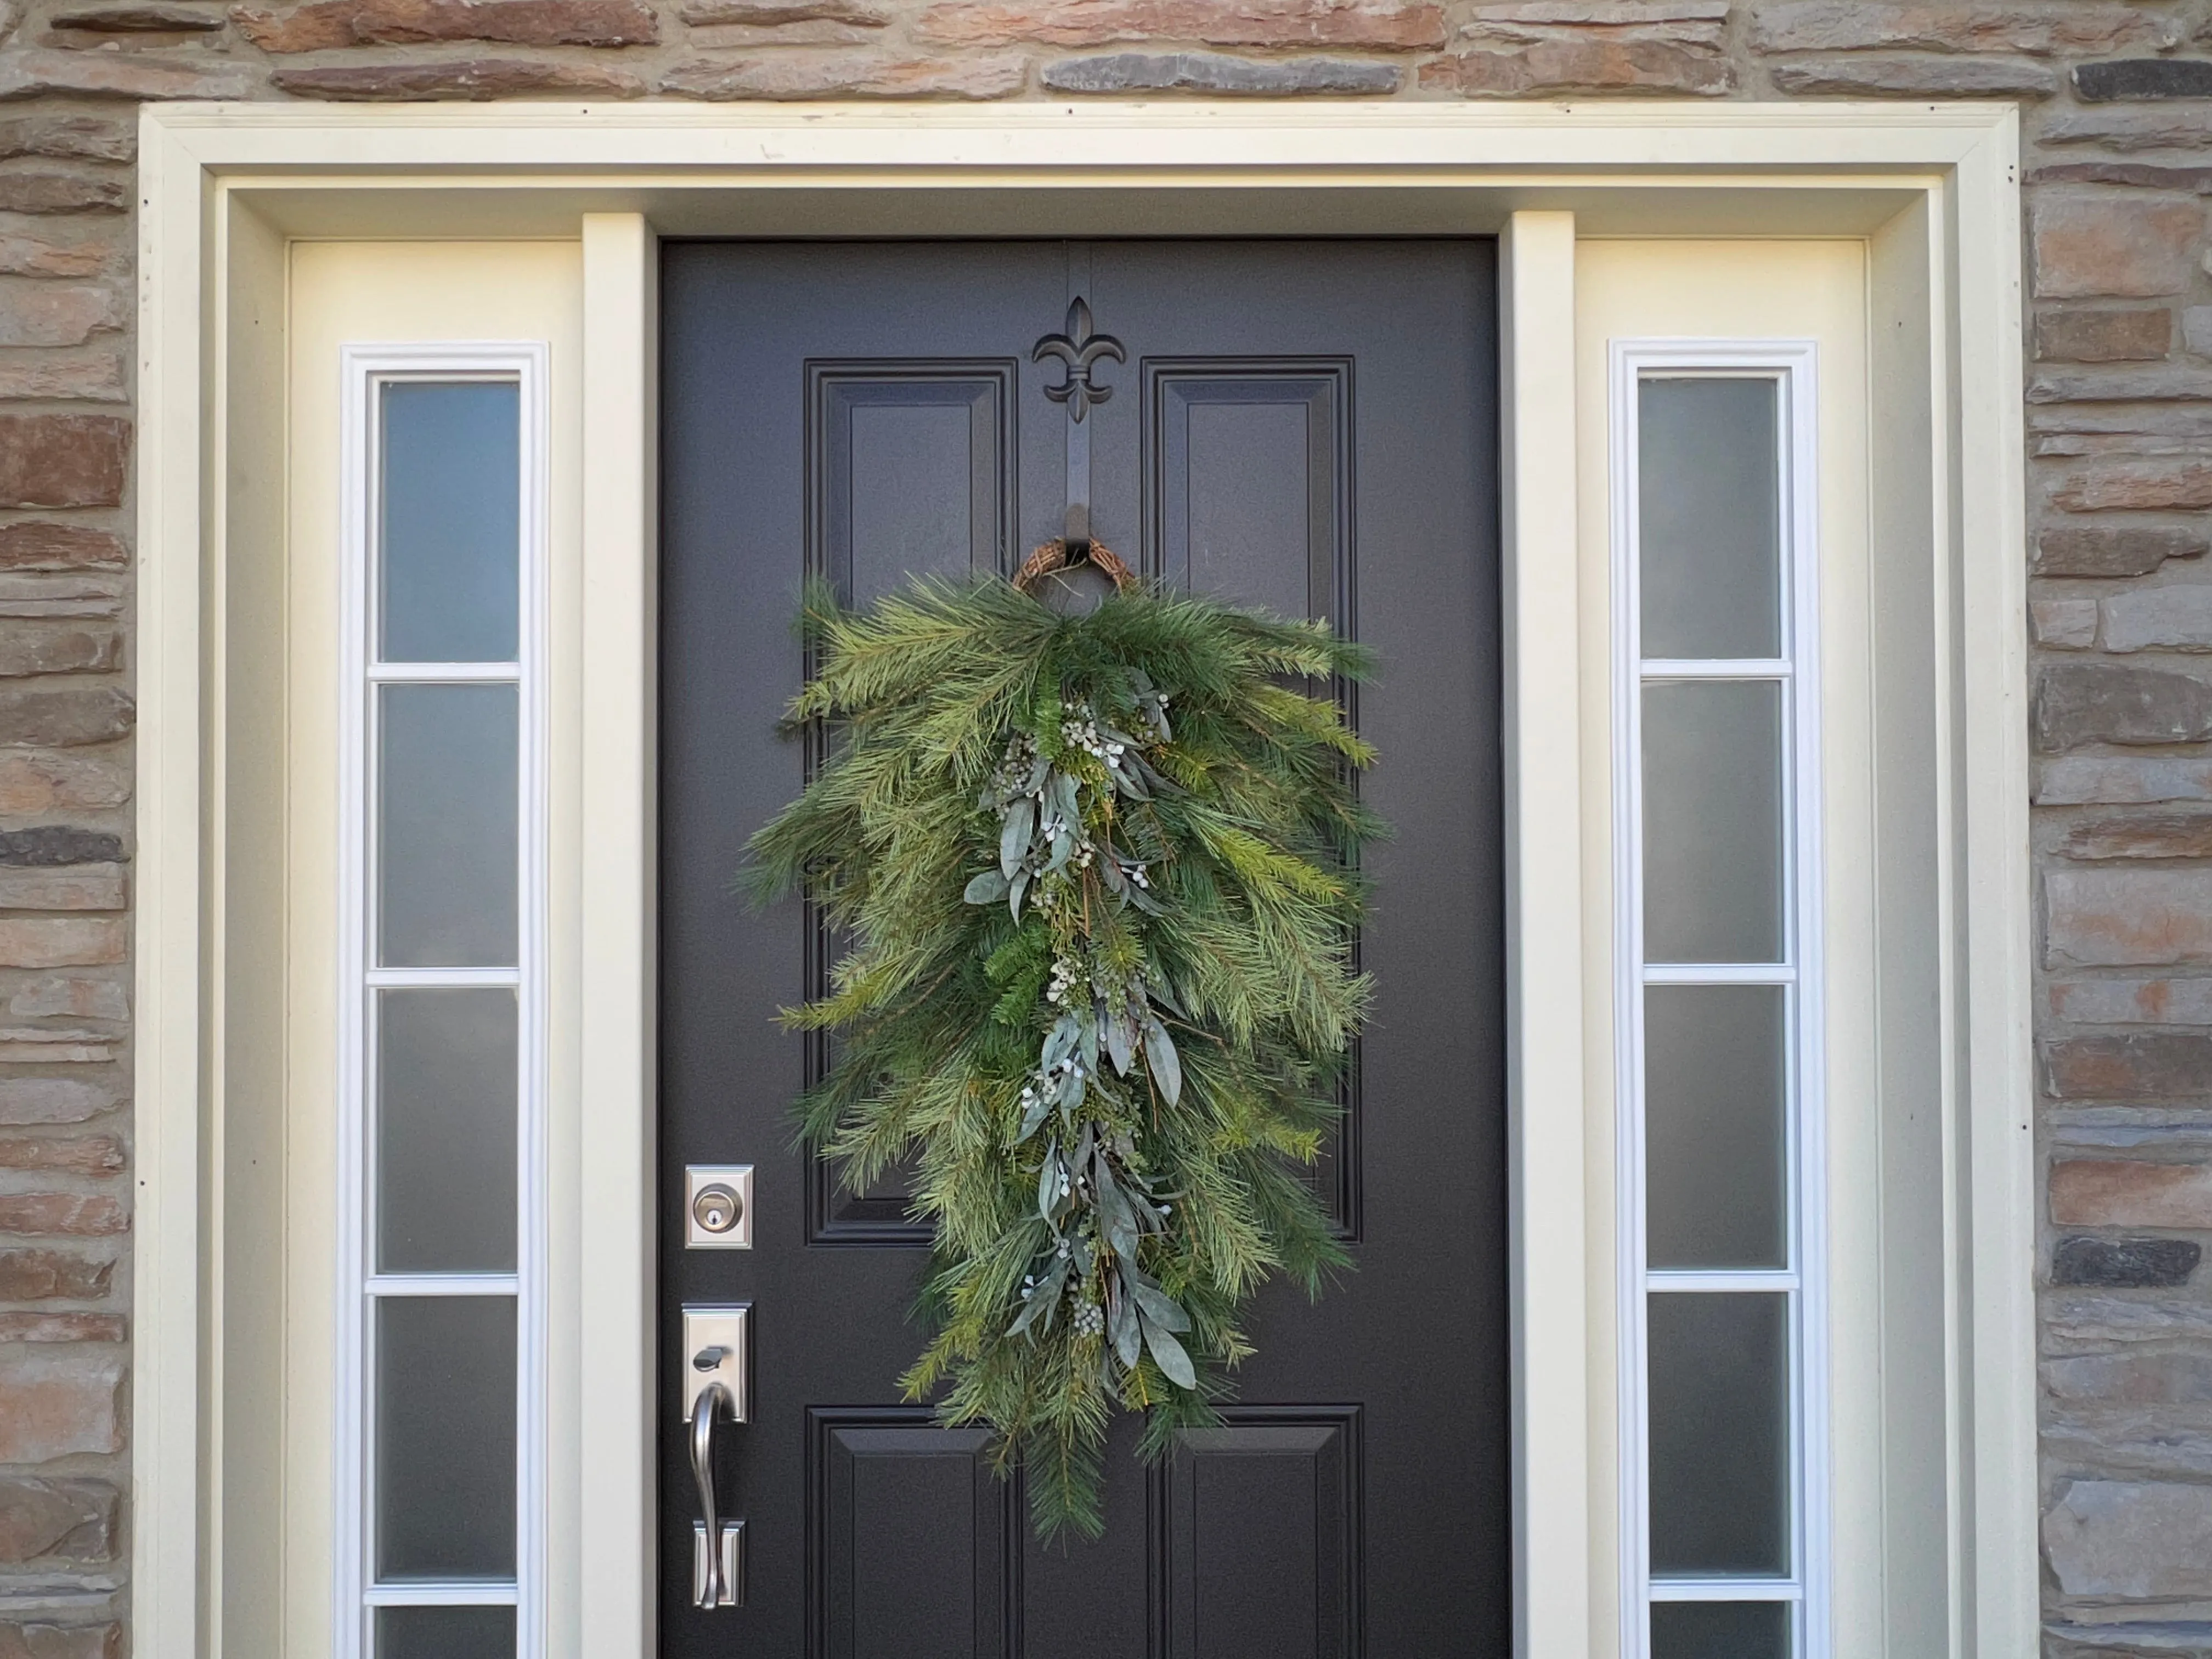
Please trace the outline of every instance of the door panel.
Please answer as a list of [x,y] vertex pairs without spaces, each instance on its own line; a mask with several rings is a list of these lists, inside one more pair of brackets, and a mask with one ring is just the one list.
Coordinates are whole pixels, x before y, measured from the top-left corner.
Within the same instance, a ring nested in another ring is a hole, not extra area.
[[[1054,1659],[1501,1654],[1508,1648],[1502,1025],[1492,258],[1487,243],[674,245],[665,251],[662,939],[663,1365],[676,1364],[681,1304],[745,1299],[756,1306],[753,1421],[722,1434],[720,1484],[748,1524],[748,1605],[702,1613],[688,1605],[691,1488],[672,1383],[662,1459],[663,1650],[905,1658],[940,1653]],[[992,1475],[981,1431],[940,1430],[896,1387],[925,1336],[908,1315],[926,1255],[895,1177],[856,1198],[790,1146],[789,1105],[827,1052],[775,1026],[773,1013],[823,986],[837,945],[798,903],[752,912],[730,893],[746,836],[804,785],[809,750],[775,730],[805,669],[790,618],[809,570],[865,601],[918,574],[1006,570],[1062,525],[1071,466],[1085,456],[1097,535],[1148,574],[1330,623],[1376,647],[1382,671],[1349,709],[1384,758],[1362,787],[1397,833],[1367,855],[1376,904],[1358,949],[1378,988],[1343,1127],[1316,1180],[1358,1264],[1316,1304],[1281,1285],[1263,1293],[1224,1421],[1147,1470],[1120,1423],[1109,1453],[1104,1539],[1042,1547],[1031,1538],[1019,1486]],[[685,1163],[753,1162],[755,1249],[686,1253],[678,1201]],[[1030,358],[1079,292],[1128,357],[1096,369],[1112,391],[1072,444],[1060,367]]]

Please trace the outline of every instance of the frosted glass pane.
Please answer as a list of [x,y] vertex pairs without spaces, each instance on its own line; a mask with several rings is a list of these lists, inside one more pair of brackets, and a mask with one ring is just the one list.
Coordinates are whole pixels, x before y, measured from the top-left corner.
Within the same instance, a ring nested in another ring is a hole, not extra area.
[[1768,963],[1779,961],[1783,945],[1782,690],[1772,682],[1663,682],[1648,685],[1644,693],[1645,957],[1655,963]]
[[378,1298],[376,1376],[376,1498],[378,1577],[386,1581],[447,1577],[512,1579],[516,1562],[516,1302],[511,1296]]
[[381,784],[379,879],[382,963],[392,966],[514,966],[517,962],[519,756],[518,691],[513,684],[392,684],[381,687]]
[[502,988],[441,988],[379,992],[378,1257],[380,1272],[513,1272],[516,1267],[518,1004],[515,992]]
[[1788,1297],[1784,1293],[1746,1292],[1719,1294],[1666,1292],[1648,1296],[1650,1525],[1651,1570],[1656,1576],[1786,1575],[1790,1565]]
[[1645,1109],[1647,1255],[1653,1269],[1786,1267],[1785,992],[1777,986],[1654,986],[1645,996]]
[[407,1607],[377,1609],[375,1659],[511,1659],[515,1651],[515,1609],[506,1607]]
[[520,602],[520,388],[514,383],[389,383],[382,388],[381,656],[389,662],[498,662],[514,660],[518,653]]
[[1642,652],[1646,658],[1709,659],[1771,658],[1781,654],[1780,486],[1778,442],[1778,381],[1770,379],[1644,379],[1638,385],[1639,529]]
[[1651,1606],[1651,1659],[1789,1659],[1792,1604],[1789,1602],[1750,1602],[1726,1603],[1671,1602]]

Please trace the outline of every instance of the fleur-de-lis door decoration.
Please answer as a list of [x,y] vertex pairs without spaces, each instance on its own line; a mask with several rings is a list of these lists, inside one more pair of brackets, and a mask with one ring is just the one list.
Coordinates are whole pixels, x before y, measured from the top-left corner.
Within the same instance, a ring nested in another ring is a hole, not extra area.
[[1032,362],[1043,362],[1048,356],[1060,359],[1066,366],[1066,377],[1061,384],[1044,387],[1048,398],[1069,405],[1073,421],[1082,422],[1088,405],[1109,400],[1113,387],[1092,381],[1092,368],[1103,358],[1126,363],[1126,353],[1121,342],[1114,337],[1093,333],[1093,317],[1086,301],[1079,295],[1069,305],[1065,333],[1044,336],[1033,347]]
[[1032,349],[1032,361],[1041,364],[1055,358],[1065,365],[1066,377],[1060,383],[1042,387],[1048,398],[1066,406],[1071,417],[1066,437],[1066,501],[1062,553],[1066,562],[1075,562],[1088,557],[1091,544],[1090,492],[1091,453],[1089,429],[1083,424],[1088,407],[1110,399],[1114,388],[1093,379],[1093,371],[1104,360],[1126,363],[1126,351],[1118,338],[1093,332],[1093,316],[1086,301],[1079,295],[1069,303],[1065,332],[1042,337]]

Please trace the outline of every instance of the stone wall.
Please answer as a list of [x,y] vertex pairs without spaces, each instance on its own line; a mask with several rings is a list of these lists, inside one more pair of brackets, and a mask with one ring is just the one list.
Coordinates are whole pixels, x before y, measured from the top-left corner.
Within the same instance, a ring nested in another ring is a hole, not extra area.
[[152,98],[977,99],[1164,93],[1410,98],[1968,96],[2018,99],[2026,111],[2033,302],[2028,396],[2034,657],[2041,1127],[2050,1188],[2042,1259],[2046,1588],[2051,1659],[2212,1654],[2212,1277],[2199,1264],[2212,1224],[2212,287],[2205,229],[2212,180],[2212,0],[313,0],[280,8],[190,0],[0,0],[0,1659],[94,1659],[128,1645],[121,1404],[129,1382],[129,1042],[127,900],[131,764],[129,633],[132,100]]

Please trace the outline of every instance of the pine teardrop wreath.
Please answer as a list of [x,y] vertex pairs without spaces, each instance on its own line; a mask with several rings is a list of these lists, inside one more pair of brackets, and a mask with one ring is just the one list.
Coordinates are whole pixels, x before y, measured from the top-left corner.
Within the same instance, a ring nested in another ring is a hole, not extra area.
[[915,1211],[936,1233],[921,1308],[936,1334],[902,1382],[948,1422],[989,1425],[1001,1474],[1020,1462],[1040,1533],[1102,1530],[1097,1483],[1106,1431],[1116,1407],[1146,1413],[1146,1455],[1212,1417],[1224,1370],[1253,1352],[1238,1323],[1247,1300],[1277,1271],[1316,1293],[1328,1270],[1347,1264],[1304,1176],[1336,1114],[1337,1079],[1369,994],[1347,948],[1364,912],[1354,852],[1381,829],[1351,786],[1372,754],[1328,701],[1285,685],[1362,676],[1368,657],[1322,627],[1131,585],[1085,616],[1062,616],[998,579],[921,585],[856,612],[812,590],[802,618],[818,670],[788,711],[793,728],[827,721],[841,741],[805,792],[752,839],[749,883],[763,900],[805,889],[853,943],[823,999],[784,1015],[790,1027],[837,1034],[829,1073],[800,1102],[800,1127],[856,1190],[912,1156]]

